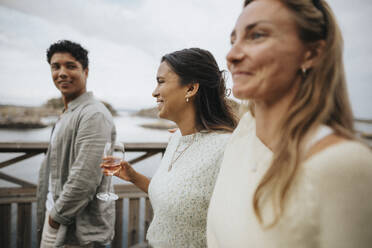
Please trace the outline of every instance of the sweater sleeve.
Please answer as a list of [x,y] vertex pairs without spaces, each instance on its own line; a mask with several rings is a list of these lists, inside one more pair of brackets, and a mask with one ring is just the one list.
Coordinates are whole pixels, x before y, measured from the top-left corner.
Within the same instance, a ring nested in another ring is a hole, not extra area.
[[345,248],[354,247],[363,248],[371,247],[372,240],[372,153],[368,148],[356,142],[345,142],[345,144],[339,144],[329,148],[316,160],[314,165],[317,169],[319,174],[317,186],[319,196],[320,216],[320,247],[334,248]]
[[96,113],[81,119],[77,133],[75,146],[76,158],[71,167],[67,182],[64,185],[62,191],[51,212],[51,217],[58,222],[65,225],[72,223],[74,218],[81,210],[85,208],[90,201],[94,198],[97,188],[100,184],[102,179],[102,174],[100,164],[104,146],[106,142],[110,140],[113,127],[113,123],[106,118],[102,113],[98,112]]

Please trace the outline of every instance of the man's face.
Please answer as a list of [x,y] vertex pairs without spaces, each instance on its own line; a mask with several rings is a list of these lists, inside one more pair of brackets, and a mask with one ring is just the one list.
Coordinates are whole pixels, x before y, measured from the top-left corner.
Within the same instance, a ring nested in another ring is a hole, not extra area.
[[84,69],[83,68],[80,62],[75,59],[70,53],[64,52],[66,53],[55,53],[52,57],[50,63],[51,68],[52,78],[56,87],[62,94],[64,99],[68,101],[74,100],[76,98],[86,92],[86,82],[88,74],[88,68]]

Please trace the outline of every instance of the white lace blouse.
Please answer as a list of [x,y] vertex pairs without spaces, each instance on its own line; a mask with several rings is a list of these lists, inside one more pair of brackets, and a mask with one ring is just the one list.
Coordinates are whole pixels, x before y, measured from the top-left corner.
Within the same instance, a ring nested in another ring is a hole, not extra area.
[[150,183],[148,191],[150,200],[154,211],[154,218],[148,230],[147,237],[151,245],[155,248],[178,247],[176,248],[206,247],[206,225],[207,211],[210,199],[221,163],[225,146],[230,136],[230,133],[213,132],[199,132],[194,134],[182,136],[178,130],[171,138],[161,163]]

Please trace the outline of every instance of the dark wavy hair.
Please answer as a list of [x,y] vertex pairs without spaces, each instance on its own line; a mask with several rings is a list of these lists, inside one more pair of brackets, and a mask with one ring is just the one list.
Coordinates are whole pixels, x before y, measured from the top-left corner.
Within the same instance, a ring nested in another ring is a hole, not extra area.
[[60,40],[52,44],[47,50],[47,60],[49,64],[53,55],[56,53],[68,53],[72,55],[76,60],[80,62],[83,68],[84,69],[88,68],[89,61],[88,58],[88,51],[79,44],[68,40]]
[[199,83],[199,88],[194,100],[196,111],[196,123],[198,128],[206,130],[219,130],[232,132],[235,128],[237,124],[237,119],[230,105],[228,104],[226,94],[226,88],[224,75],[224,71],[220,71],[217,62],[211,53],[206,50],[198,48],[189,48],[167,54],[162,57],[161,62],[166,62],[170,67],[180,78],[180,85],[186,85],[190,83]]

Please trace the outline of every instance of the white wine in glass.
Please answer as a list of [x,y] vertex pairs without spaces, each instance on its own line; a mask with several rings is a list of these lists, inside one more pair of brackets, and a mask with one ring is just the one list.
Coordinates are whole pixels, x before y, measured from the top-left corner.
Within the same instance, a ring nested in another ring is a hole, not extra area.
[[110,191],[111,185],[111,180],[113,175],[121,169],[120,163],[124,160],[125,151],[123,143],[117,142],[113,144],[109,142],[105,145],[102,161],[103,159],[103,164],[105,165],[105,169],[109,169],[110,171],[109,175],[107,176],[108,178],[108,182],[106,192],[101,192],[97,194],[97,198],[103,201],[110,201],[117,200],[118,196]]

